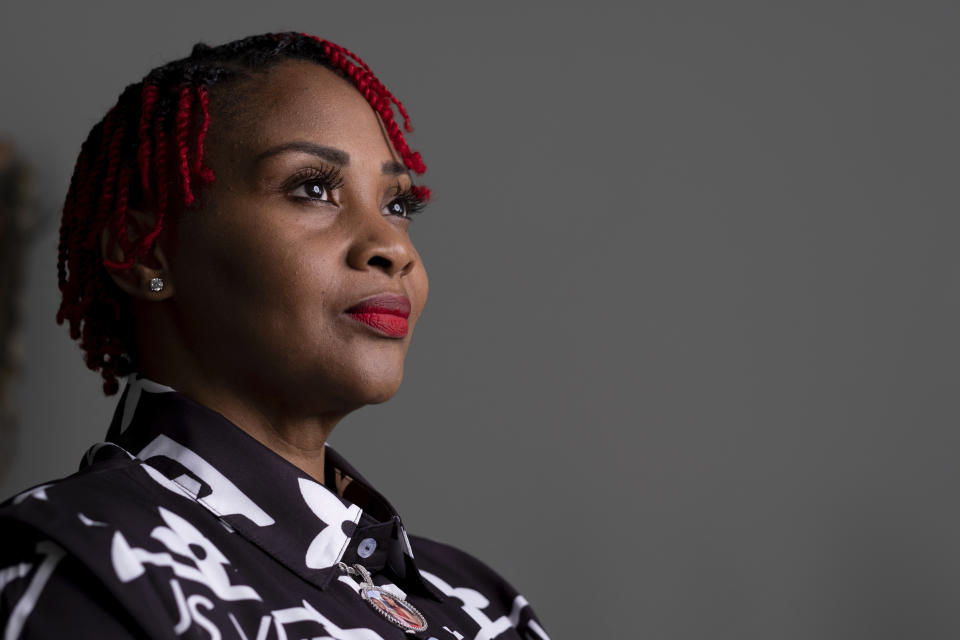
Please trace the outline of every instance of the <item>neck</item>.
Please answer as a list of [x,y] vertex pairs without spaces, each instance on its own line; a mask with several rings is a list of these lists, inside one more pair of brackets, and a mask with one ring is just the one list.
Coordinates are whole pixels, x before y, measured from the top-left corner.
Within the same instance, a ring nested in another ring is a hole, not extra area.
[[255,439],[322,484],[324,479],[325,444],[330,434],[344,414],[335,413],[301,416],[277,410],[251,400],[248,394],[236,393],[209,383],[181,386],[169,385],[193,400],[219,413]]
[[140,372],[146,377],[172,388],[190,399],[219,413],[249,435],[322,484],[324,480],[325,444],[329,435],[342,418],[361,405],[347,402],[306,383],[299,385],[297,380],[275,378],[257,371],[241,371],[242,367],[225,364],[212,365],[213,357],[199,357],[200,349],[187,347],[179,332],[170,328],[176,324],[165,315],[171,312],[165,307],[146,313],[135,307]]
[[[206,374],[188,351],[178,350],[151,349],[140,353],[154,355],[140,358],[140,372],[149,379],[172,388],[194,401],[219,413],[249,435],[322,484],[324,479],[325,443],[334,428],[350,410],[322,411],[315,407],[289,407],[278,401],[280,393],[258,390],[256,383],[245,385],[222,376]],[[164,354],[176,353],[176,357],[155,357]]]

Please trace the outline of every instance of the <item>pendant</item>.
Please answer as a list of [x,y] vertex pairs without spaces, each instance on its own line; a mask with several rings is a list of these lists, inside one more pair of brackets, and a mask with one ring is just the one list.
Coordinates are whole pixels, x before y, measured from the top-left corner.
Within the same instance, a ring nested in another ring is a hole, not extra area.
[[390,622],[408,633],[414,633],[425,631],[428,625],[424,616],[411,604],[404,599],[389,591],[373,584],[369,571],[360,564],[355,564],[351,567],[343,563],[339,563],[341,569],[351,576],[360,576],[360,593],[365,602]]

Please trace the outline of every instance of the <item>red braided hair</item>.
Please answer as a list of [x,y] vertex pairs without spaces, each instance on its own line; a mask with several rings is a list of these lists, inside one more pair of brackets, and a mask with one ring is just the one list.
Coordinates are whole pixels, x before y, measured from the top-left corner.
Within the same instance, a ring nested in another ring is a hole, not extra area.
[[[215,179],[213,171],[204,164],[204,146],[210,123],[210,88],[228,92],[232,83],[289,58],[309,60],[333,70],[350,81],[382,119],[389,138],[408,169],[419,175],[427,171],[420,154],[409,148],[402,131],[413,131],[405,107],[378,79],[367,64],[354,53],[334,43],[307,34],[290,32],[249,37],[216,47],[196,44],[190,56],[152,70],[143,81],[128,86],[103,120],[94,127],[81,148],[64,205],[58,252],[58,282],[63,297],[57,315],[57,323],[68,322],[71,337],[79,341],[88,368],[102,373],[106,395],[118,391],[118,379],[136,370],[137,363],[130,299],[115,285],[107,270],[127,270],[152,249],[169,213],[187,210],[196,203],[198,190]],[[131,207],[153,212],[153,226],[136,240],[127,237],[128,213]],[[124,257],[116,262],[102,258],[100,236],[109,224]],[[430,190],[419,184],[413,188],[416,198],[429,200]],[[402,116],[403,130],[395,120],[394,108]]]

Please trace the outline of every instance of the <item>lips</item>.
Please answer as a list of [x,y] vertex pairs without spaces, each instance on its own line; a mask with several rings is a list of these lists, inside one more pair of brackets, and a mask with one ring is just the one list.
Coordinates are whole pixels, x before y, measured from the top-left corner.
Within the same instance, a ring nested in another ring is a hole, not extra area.
[[401,338],[406,336],[408,332],[408,318],[411,310],[410,301],[406,296],[391,294],[381,294],[367,298],[346,310],[347,314],[357,321],[371,328],[378,333],[391,338]]

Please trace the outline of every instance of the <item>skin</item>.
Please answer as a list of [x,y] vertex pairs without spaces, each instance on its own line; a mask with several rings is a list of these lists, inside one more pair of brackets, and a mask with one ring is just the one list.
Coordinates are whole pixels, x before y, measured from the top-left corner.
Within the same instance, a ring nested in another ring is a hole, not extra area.
[[[336,424],[353,409],[392,398],[399,386],[412,333],[428,296],[428,278],[409,234],[410,219],[392,214],[397,185],[408,188],[410,180],[390,142],[376,113],[349,83],[324,67],[303,61],[287,61],[226,90],[241,102],[231,106],[231,115],[218,111],[217,94],[212,95],[212,115],[204,159],[217,176],[198,204],[166,227],[153,252],[129,270],[114,274],[115,281],[133,297],[141,372],[218,412],[278,454],[322,483],[325,441]],[[407,295],[411,304],[408,334],[402,338],[386,337],[347,315],[344,310],[380,292]],[[315,179],[304,185],[307,174],[336,164],[301,150],[291,150],[261,158],[265,151],[291,143],[307,143],[337,150],[349,157],[341,167],[342,186],[329,192]],[[115,259],[122,252],[106,230],[103,239],[104,254]],[[150,292],[148,282],[159,274],[166,284],[161,293]],[[146,225],[150,213],[140,213],[135,217]]]

